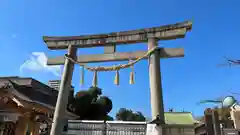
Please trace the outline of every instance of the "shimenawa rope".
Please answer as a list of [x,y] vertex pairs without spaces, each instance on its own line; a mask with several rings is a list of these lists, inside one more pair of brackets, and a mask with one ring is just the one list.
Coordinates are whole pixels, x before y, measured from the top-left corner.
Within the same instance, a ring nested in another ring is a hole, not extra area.
[[153,47],[155,48],[150,49],[146,54],[140,57],[135,60],[131,61],[130,62],[126,64],[122,64],[110,66],[101,66],[93,67],[89,67],[78,61],[73,59],[66,54],[65,53],[65,58],[70,60],[72,62],[76,64],[78,64],[84,68],[90,71],[97,71],[95,72],[104,71],[117,71],[121,69],[128,68],[132,66],[144,58],[150,56],[154,51],[158,50],[158,47]]

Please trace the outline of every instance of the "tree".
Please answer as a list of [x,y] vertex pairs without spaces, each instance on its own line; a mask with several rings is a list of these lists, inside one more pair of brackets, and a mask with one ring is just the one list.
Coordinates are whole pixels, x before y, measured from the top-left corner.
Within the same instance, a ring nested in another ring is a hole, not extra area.
[[79,116],[81,120],[113,120],[113,118],[107,115],[112,109],[112,100],[105,96],[101,96],[103,90],[97,87],[91,87],[87,90],[83,90],[78,92],[73,99],[69,101],[68,108],[69,111]]
[[140,112],[139,111],[137,112],[133,112],[132,110],[124,108],[120,108],[118,112],[116,114],[116,118],[117,120],[128,121],[146,121],[146,119],[144,115]]

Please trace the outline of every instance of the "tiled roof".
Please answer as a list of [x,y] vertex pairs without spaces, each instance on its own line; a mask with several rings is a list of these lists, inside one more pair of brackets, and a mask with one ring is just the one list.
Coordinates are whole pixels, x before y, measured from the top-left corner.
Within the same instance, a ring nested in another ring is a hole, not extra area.
[[192,125],[198,122],[195,120],[190,112],[165,112],[165,120],[167,124],[172,124],[187,125]]
[[6,84],[10,84],[14,89],[16,91],[15,94],[18,94],[19,97],[24,96],[28,101],[33,102],[40,103],[38,102],[45,104],[49,106],[55,107],[55,106],[57,99],[58,91],[57,91],[42,83],[32,78],[28,78],[12,77],[0,77],[0,88],[4,86]]

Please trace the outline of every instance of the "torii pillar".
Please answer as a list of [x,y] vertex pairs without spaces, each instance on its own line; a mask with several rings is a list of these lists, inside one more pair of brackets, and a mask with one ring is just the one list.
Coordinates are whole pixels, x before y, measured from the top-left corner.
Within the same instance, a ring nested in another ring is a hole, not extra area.
[[[149,77],[150,83],[151,107],[152,119],[156,119],[157,116],[159,116],[161,122],[165,122],[164,113],[163,97],[162,92],[161,74],[160,71],[160,60],[159,53],[160,52],[156,51],[152,53],[149,58]],[[153,38],[149,38],[148,41],[148,50],[149,50],[157,46],[157,40]]]

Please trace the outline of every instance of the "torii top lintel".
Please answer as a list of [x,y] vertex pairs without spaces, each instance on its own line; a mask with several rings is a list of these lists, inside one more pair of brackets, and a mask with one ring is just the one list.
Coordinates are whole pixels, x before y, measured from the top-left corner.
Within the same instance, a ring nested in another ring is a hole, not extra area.
[[104,46],[108,46],[120,44],[128,44],[135,43],[146,42],[148,38],[154,38],[157,40],[169,40],[179,38],[184,38],[186,32],[191,30],[192,26],[192,22],[190,21],[185,21],[179,23],[161,26],[136,30],[126,31],[116,32],[105,34],[88,35],[80,36],[76,36],[56,37],[44,36],[43,39],[46,44],[47,44],[48,48],[53,50],[60,49],[67,49],[69,45],[76,46],[74,47],[81,48],[93,47]]

